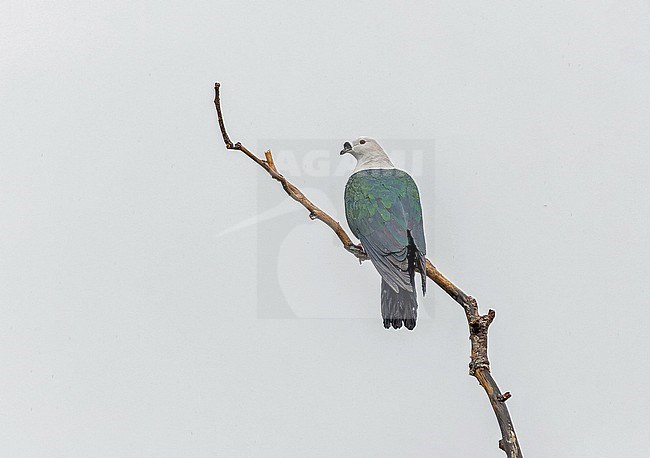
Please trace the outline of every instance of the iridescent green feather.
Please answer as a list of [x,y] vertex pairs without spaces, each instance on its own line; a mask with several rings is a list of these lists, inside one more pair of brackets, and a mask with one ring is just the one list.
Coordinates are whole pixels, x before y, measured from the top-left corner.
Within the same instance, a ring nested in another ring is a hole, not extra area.
[[374,233],[373,239],[378,241],[382,250],[386,252],[394,252],[408,245],[407,228],[410,232],[420,252],[425,253],[424,235],[422,228],[422,214],[418,190],[414,181],[406,172],[395,169],[384,169],[382,170],[365,170],[353,174],[346,185],[345,196],[346,215],[351,229],[358,238],[367,237]]

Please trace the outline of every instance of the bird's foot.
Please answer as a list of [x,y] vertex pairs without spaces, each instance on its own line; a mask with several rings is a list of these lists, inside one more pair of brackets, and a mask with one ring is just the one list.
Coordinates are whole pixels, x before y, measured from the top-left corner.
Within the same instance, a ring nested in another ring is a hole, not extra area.
[[355,245],[349,246],[348,251],[355,255],[359,260],[360,263],[364,260],[369,258],[367,254],[360,243]]

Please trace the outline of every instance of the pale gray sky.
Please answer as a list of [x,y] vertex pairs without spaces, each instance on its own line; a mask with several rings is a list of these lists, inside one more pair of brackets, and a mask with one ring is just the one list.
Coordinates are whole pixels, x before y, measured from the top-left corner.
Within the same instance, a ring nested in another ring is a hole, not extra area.
[[[240,2],[6,2],[0,6],[0,402],[0,455],[9,456],[386,456],[500,457],[498,428],[483,390],[467,374],[469,344],[463,311],[433,285],[421,304],[423,315],[414,333],[384,331],[380,321],[378,276],[369,263],[361,266],[338,246],[326,227],[289,207],[281,188],[241,155],[223,150],[212,106],[214,80],[223,82],[223,104],[231,136],[255,148],[273,148],[291,176],[317,203],[343,221],[342,190],[352,159],[338,157],[341,141],[368,134],[399,154],[421,187],[430,256],[439,269],[498,315],[489,335],[493,374],[503,390],[514,393],[508,404],[526,457],[644,457],[650,428],[647,343],[649,295],[650,8],[648,1],[558,2]],[[247,223],[272,205],[271,218]]]

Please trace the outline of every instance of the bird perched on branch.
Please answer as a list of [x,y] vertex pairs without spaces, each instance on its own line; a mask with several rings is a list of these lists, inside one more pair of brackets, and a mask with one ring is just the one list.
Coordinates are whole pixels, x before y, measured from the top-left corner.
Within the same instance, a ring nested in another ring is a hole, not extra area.
[[411,331],[415,326],[417,318],[417,303],[415,281],[415,268],[420,270],[423,295],[426,290],[425,258],[426,248],[420,199],[418,189],[412,177],[404,171],[396,169],[388,156],[376,140],[366,137],[359,137],[351,143],[346,141],[340,154],[351,154],[356,158],[357,164],[346,185],[344,198],[347,221],[354,235],[359,238],[362,247],[381,276],[381,309],[384,327],[399,329],[403,325]]

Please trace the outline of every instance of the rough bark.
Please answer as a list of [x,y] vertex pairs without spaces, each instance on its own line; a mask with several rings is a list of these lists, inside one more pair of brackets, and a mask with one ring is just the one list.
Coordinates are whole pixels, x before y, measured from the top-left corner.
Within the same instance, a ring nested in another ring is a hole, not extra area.
[[[471,346],[469,374],[475,377],[486,392],[493,409],[503,437],[498,444],[509,458],[523,458],[506,403],[511,396],[509,392],[502,393],[492,376],[487,352],[488,344],[488,329],[495,317],[495,313],[491,308],[485,316],[480,314],[476,300],[464,292],[438,271],[436,267],[427,258],[426,265],[426,276],[432,280],[463,308],[468,324]],[[303,206],[309,213],[311,220],[319,219],[333,230],[346,250],[355,256],[360,262],[368,259],[362,248],[354,244],[340,224],[312,202],[294,185],[281,174],[276,167],[270,150],[265,151],[265,159],[260,158],[238,142],[234,144],[228,136],[222,114],[220,98],[220,85],[217,81],[215,85],[215,107],[222,138],[227,149],[241,151],[267,172],[271,177],[279,182],[287,194]]]

